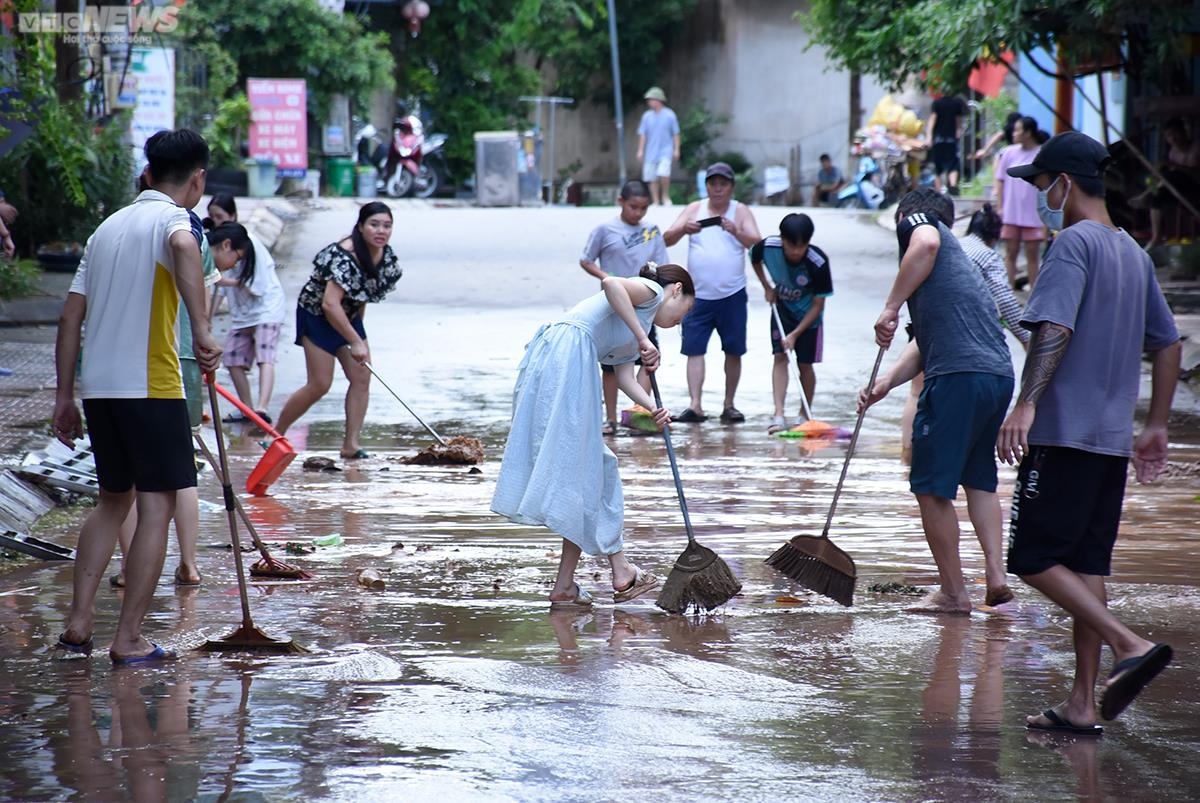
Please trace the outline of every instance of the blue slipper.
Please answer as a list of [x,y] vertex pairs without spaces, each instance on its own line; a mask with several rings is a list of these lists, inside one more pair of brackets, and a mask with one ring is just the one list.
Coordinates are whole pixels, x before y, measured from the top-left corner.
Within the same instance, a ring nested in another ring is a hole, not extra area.
[[1172,660],[1173,651],[1170,645],[1159,643],[1142,655],[1122,660],[1114,665],[1109,676],[1109,681],[1102,695],[1101,702],[1101,716],[1107,720],[1112,720],[1119,716],[1138,695]]
[[59,636],[57,643],[53,649],[61,650],[75,655],[90,656],[93,650],[93,639],[89,638],[80,643],[67,642],[64,634]]
[[166,650],[156,644],[152,644],[153,650],[146,655],[121,657],[114,654],[110,651],[110,658],[114,666],[126,666],[152,663],[173,661],[178,659],[178,654],[173,651]]

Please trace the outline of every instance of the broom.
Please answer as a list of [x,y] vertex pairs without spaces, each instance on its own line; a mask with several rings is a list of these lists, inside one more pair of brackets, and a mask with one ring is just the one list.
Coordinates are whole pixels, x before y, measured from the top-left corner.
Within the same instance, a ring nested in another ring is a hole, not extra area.
[[234,513],[236,500],[230,481],[216,389],[210,377],[209,390],[211,411],[217,439],[221,479],[232,544],[238,582],[242,614],[242,624],[225,638],[208,640],[196,649],[207,652],[257,652],[280,653],[305,653],[309,651],[291,639],[277,639],[269,637],[254,625],[250,612],[244,568],[241,559],[241,545]]
[[[741,591],[742,585],[723,560],[712,550],[701,545],[696,541],[687,508],[682,485],[668,425],[663,425],[662,430],[688,539],[688,545],[677,559],[656,600],[656,605],[670,613],[683,614],[691,607],[708,612],[724,604]],[[662,408],[662,403],[654,373],[649,373],[656,408]]]
[[[820,536],[795,536],[764,561],[805,588],[827,597],[845,606],[851,606],[857,573],[853,559],[829,539],[831,523],[866,412],[865,406],[859,413],[823,530]],[[880,347],[867,387],[873,388],[886,348]]]
[[[261,555],[261,559],[250,566],[251,576],[304,580],[314,579],[314,575],[298,567],[276,560],[271,557],[244,509],[239,499],[234,495],[234,503],[242,521],[247,528],[253,542]],[[219,472],[217,463],[200,434],[196,433],[194,437],[213,470]]]

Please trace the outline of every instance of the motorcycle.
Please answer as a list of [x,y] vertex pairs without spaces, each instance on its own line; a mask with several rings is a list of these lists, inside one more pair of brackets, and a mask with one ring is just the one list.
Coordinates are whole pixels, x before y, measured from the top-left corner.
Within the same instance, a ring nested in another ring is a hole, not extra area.
[[880,167],[874,158],[869,155],[863,155],[859,160],[857,171],[852,181],[838,192],[835,204],[837,208],[876,209],[881,208],[885,197],[885,191],[881,185],[882,177]]
[[375,127],[369,124],[364,125],[355,137],[355,147],[359,164],[376,167],[377,173],[377,192],[393,197],[406,197],[410,195],[420,198],[433,197],[441,186],[443,173],[437,167],[445,162],[441,152],[447,137],[443,134],[433,134],[426,140],[421,122],[415,115],[402,115],[395,119],[391,138],[388,144],[381,142]]

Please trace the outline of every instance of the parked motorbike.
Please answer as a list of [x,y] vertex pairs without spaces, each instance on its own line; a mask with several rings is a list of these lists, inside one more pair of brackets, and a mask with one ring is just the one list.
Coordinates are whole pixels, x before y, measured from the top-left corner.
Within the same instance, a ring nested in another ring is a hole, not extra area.
[[394,120],[392,135],[388,143],[382,142],[375,127],[369,124],[362,127],[354,139],[358,164],[373,166],[377,171],[377,189],[379,193],[398,198],[412,195],[419,198],[429,198],[436,194],[442,183],[444,174],[444,160],[442,150],[447,137],[443,134],[433,134],[426,140],[421,122],[415,115],[402,115]]
[[858,168],[853,180],[840,190],[836,199],[836,207],[841,208],[876,209],[881,208],[885,197],[885,192],[882,186],[882,174],[879,166],[875,159],[869,155],[864,155],[859,158]]

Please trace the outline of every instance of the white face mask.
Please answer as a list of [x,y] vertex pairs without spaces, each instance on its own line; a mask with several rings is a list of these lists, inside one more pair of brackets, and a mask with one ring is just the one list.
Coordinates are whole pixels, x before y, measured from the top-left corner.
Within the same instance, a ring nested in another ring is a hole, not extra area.
[[1048,193],[1058,181],[1057,177],[1046,189],[1037,191],[1037,214],[1044,224],[1054,232],[1063,230],[1065,204],[1071,188],[1071,181],[1067,179],[1067,189],[1064,195],[1062,205],[1058,210],[1050,208],[1048,200]]

